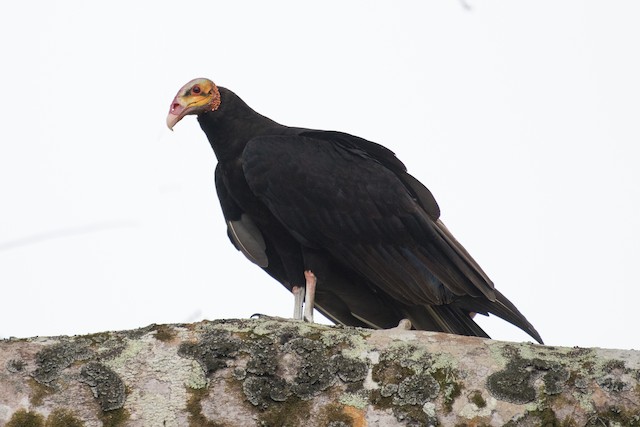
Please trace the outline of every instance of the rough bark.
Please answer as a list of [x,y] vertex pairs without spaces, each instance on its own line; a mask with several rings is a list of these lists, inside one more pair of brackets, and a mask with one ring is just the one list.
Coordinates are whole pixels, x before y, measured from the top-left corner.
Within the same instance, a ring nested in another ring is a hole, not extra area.
[[398,329],[379,331],[308,324],[272,318],[252,320],[226,320],[184,325],[154,325],[134,331],[102,333],[84,336],[1,340],[0,345],[0,426],[146,426],[430,426],[586,426],[640,425],[640,352],[632,351],[552,347]]

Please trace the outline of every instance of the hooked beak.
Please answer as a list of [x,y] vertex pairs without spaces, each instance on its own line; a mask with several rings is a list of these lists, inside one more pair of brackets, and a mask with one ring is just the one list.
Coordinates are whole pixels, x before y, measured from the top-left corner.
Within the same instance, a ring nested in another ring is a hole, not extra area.
[[168,113],[166,121],[167,125],[170,130],[173,130],[173,128],[188,112],[188,106],[184,104],[180,96],[176,96],[171,104],[169,113]]

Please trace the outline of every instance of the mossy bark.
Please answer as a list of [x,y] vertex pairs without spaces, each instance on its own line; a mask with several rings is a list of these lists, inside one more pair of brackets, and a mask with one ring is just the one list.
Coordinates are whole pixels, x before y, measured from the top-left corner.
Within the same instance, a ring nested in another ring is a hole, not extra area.
[[75,337],[0,340],[0,426],[167,426],[438,426],[569,426],[600,425],[640,426],[640,352],[615,350],[552,347],[398,329],[379,331],[308,324],[280,319],[266,318],[251,320],[226,320],[185,325],[154,325],[134,331],[106,333]]

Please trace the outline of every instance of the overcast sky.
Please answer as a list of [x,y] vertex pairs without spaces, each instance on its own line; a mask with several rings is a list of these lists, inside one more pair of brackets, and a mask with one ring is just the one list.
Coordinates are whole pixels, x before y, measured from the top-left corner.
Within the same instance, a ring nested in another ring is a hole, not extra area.
[[[292,314],[292,296],[229,244],[213,184],[215,158],[194,117],[187,117],[170,132],[164,124],[169,105],[178,88],[194,77],[207,77],[239,94],[255,110],[283,124],[349,132],[388,146],[437,197],[446,224],[492,278],[498,289],[517,305],[550,345],[640,348],[637,314],[640,291],[640,198],[638,160],[640,101],[640,2],[541,1],[535,2],[481,1],[432,1],[369,1],[261,2],[10,2],[0,15],[2,120],[0,151],[0,337],[72,334],[141,327],[149,324],[251,316],[255,312],[287,317]],[[477,320],[495,339],[528,340],[528,336],[498,318]]]

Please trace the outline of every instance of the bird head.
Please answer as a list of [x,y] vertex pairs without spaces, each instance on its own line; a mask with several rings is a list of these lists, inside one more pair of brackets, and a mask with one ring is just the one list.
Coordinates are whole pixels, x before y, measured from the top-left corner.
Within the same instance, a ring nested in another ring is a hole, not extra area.
[[184,85],[178,92],[171,104],[168,116],[166,121],[170,131],[186,115],[203,113],[207,111],[212,111],[217,109],[220,104],[220,93],[217,87],[211,80],[204,78],[197,78]]

